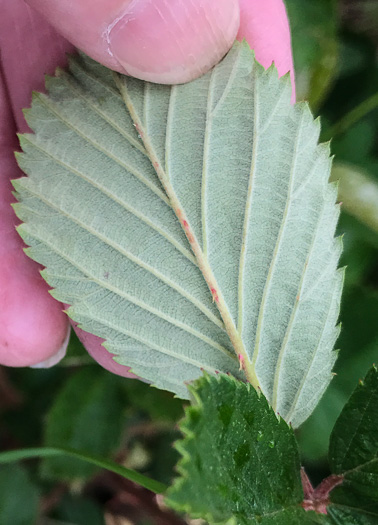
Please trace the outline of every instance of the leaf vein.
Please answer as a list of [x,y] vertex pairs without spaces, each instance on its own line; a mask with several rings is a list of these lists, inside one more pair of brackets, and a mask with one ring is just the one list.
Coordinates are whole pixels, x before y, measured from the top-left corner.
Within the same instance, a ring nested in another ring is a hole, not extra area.
[[[59,164],[68,171],[82,179],[99,190],[110,199],[120,205],[126,210],[134,215],[143,222],[156,231],[169,242],[192,263],[197,267],[197,262],[192,253],[181,245],[181,244],[165,231],[143,214],[119,198],[112,192],[108,190],[102,185],[96,182],[87,175],[86,174],[60,159],[59,159],[29,138],[28,135],[24,135],[23,140],[28,142],[34,147],[55,162]],[[171,208],[168,200],[166,203],[171,210]]]
[[[57,211],[99,240],[113,249],[147,272],[148,272],[185,298],[201,311],[208,319],[221,328],[224,329],[222,321],[215,316],[208,308],[179,285],[163,274],[144,262],[127,250],[122,247],[117,243],[113,242],[109,239],[78,219],[75,218],[60,208],[47,201],[40,195],[35,194],[38,198],[48,206]],[[26,207],[24,204],[22,206]]]
[[[288,189],[285,208],[283,215],[280,229],[278,235],[266,281],[260,306],[259,311],[257,325],[255,345],[252,362],[254,367],[256,364],[259,351],[260,340],[262,332],[265,313],[266,304],[269,293],[274,271],[276,265],[281,244],[286,225],[286,221],[291,203],[291,198],[293,186],[293,183],[298,153],[299,140],[301,136],[301,125],[298,126],[293,151],[291,167],[290,172]],[[303,119],[303,114],[302,112],[300,124]]]
[[[296,318],[300,303],[300,300],[303,303],[305,299],[302,295],[303,288],[308,270],[312,252],[317,238],[317,234],[321,221],[326,202],[324,201],[317,220],[317,224],[312,237],[311,244],[308,250],[308,254],[302,270],[299,287],[297,293],[297,298],[288,323],[278,357],[275,370],[274,379],[272,401],[272,406],[275,411],[277,410],[277,398],[280,379],[280,372],[281,366],[285,353]],[[325,271],[328,271],[330,265],[326,265]],[[310,287],[310,293],[312,291],[313,287]],[[307,292],[306,296],[310,296],[309,292]],[[326,273],[323,271],[321,277]],[[317,281],[319,282],[320,277]]]
[[254,75],[254,112],[252,144],[252,151],[251,162],[247,194],[245,208],[241,247],[239,263],[238,288],[238,321],[237,325],[238,333],[241,334],[243,325],[243,308],[244,274],[246,259],[246,247],[250,222],[251,207],[253,191],[253,182],[256,172],[256,162],[258,143],[258,137],[257,132],[259,117],[259,107],[258,100],[259,100],[257,75]]
[[133,175],[157,195],[165,202],[170,202],[166,195],[160,189],[137,170],[134,169],[114,155],[108,150],[82,132],[61,114],[54,104],[46,96],[42,96],[38,92],[36,95],[42,104],[63,123],[93,147],[111,159],[117,164]]
[[101,110],[100,106],[93,101],[90,96],[85,96],[79,86],[75,86],[73,82],[70,80],[70,76],[66,72],[62,71],[59,76],[59,78],[63,79],[67,87],[81,99],[86,104],[106,122],[116,131],[124,138],[129,142],[129,144],[139,150],[143,155],[147,156],[147,153],[145,149],[138,140],[129,134],[112,119],[103,111]]
[[[298,402],[301,393],[311,369],[313,363],[317,355],[318,350],[320,346],[321,341],[327,326],[325,322],[323,328],[319,336],[318,342],[314,350],[311,355],[311,358],[309,362],[306,370],[303,375],[302,379],[298,388],[292,404],[285,419],[290,420]],[[332,301],[330,301],[327,313],[327,317],[328,319],[332,306]]]

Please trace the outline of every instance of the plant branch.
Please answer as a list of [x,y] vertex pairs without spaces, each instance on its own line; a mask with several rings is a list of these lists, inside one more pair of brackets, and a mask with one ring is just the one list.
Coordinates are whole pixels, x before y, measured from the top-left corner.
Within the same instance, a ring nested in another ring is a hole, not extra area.
[[349,112],[336,123],[326,134],[325,141],[329,140],[334,137],[343,133],[344,133],[357,122],[367,115],[369,113],[378,107],[378,92],[373,95],[361,103]]
[[330,502],[329,496],[331,491],[343,482],[343,476],[335,475],[330,476],[325,479],[314,489],[303,467],[301,469],[301,477],[304,494],[304,499],[301,506],[307,511],[314,511],[320,514],[327,514],[327,507]]

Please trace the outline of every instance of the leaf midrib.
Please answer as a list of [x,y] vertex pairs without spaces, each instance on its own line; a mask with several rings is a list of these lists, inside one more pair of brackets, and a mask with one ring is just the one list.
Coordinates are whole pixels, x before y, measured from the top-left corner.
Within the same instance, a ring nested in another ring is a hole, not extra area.
[[[238,333],[214,275],[193,231],[192,231],[187,217],[179,199],[166,173],[163,169],[154,149],[147,135],[144,131],[144,127],[137,113],[129,96],[127,88],[127,78],[122,79],[118,78],[117,84],[124,99],[127,108],[133,120],[137,125],[137,129],[143,130],[141,137],[148,153],[152,164],[165,190],[167,195],[192,249],[209,290],[216,292],[212,294],[222,318],[232,345],[238,358],[243,360],[245,365],[243,369],[249,382],[257,389],[260,385],[254,372],[248,365],[248,357],[242,339]],[[170,94],[170,101],[176,87],[172,87]],[[184,224],[189,225],[184,228]]]

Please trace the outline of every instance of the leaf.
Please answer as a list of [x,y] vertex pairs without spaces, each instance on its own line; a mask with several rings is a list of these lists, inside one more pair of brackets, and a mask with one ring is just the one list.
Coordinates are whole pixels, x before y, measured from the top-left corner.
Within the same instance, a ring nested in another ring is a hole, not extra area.
[[303,497],[298,450],[293,431],[284,421],[276,416],[264,397],[249,385],[222,375],[217,378],[206,376],[198,380],[190,390],[194,399],[192,406],[188,407],[181,428],[185,438],[175,445],[182,456],[178,466],[179,476],[167,493],[167,503],[176,510],[189,513],[192,518],[202,518],[212,523],[234,523],[239,525],[256,523],[271,524],[316,523],[314,513],[307,513],[300,507]]
[[[297,426],[310,414],[329,383],[336,355],[332,350],[338,331],[336,324],[344,273],[336,271],[342,243],[333,237],[340,208],[335,206],[336,186],[327,184],[330,168],[329,145],[317,145],[320,125],[314,121],[306,104],[290,106],[290,78],[278,80],[275,68],[265,71],[255,61],[247,44],[236,43],[226,58],[210,72],[192,83],[173,87],[151,84],[113,74],[85,57],[71,59],[70,72],[48,80],[49,97],[37,93],[26,119],[36,134],[20,137],[24,154],[19,156],[20,167],[30,176],[14,181],[20,203],[15,207],[23,223],[18,230],[30,248],[26,253],[46,267],[43,274],[58,300],[73,305],[67,312],[83,329],[106,339],[106,347],[119,363],[130,366],[136,374],[187,399],[187,383],[199,377],[203,370],[213,374],[218,370],[249,381],[264,392],[276,411]],[[239,370],[239,358],[244,362],[244,372]]]
[[[335,368],[336,375],[327,391],[308,420],[301,427],[297,437],[302,455],[309,461],[313,463],[327,457],[331,432],[344,406],[353,392],[359,378],[364,377],[377,357],[378,341],[378,325],[376,321],[378,308],[378,295],[370,289],[352,286],[344,291],[341,313],[342,330],[338,343],[342,349]],[[346,248],[349,252],[350,235],[348,235],[345,242]],[[351,249],[362,251],[361,243]],[[348,277],[350,277],[350,264],[348,264]]]
[[[124,415],[122,400],[113,376],[101,369],[89,367],[78,372],[66,382],[64,386],[57,396],[47,416],[44,445],[48,447],[59,447],[70,448],[90,454],[107,456],[116,450],[120,442],[123,429]],[[79,462],[74,458],[59,457],[45,459],[42,465],[42,471],[45,476],[56,479],[74,479],[91,476],[96,469],[93,464],[85,462]]]
[[30,479],[25,469],[18,465],[1,465],[0,470],[0,523],[3,525],[30,525],[36,522],[38,511],[38,489]]
[[105,520],[103,511],[99,505],[92,500],[82,497],[76,497],[66,494],[62,498],[56,512],[56,517],[63,522],[78,525],[88,525],[89,523],[92,525],[105,525]]
[[378,371],[374,366],[366,376],[365,380],[360,382],[338,419],[331,436],[329,454],[331,471],[335,474],[343,476],[343,483],[331,492],[331,504],[329,508],[329,514],[339,523],[350,523],[351,521],[337,521],[338,518],[353,520],[357,524],[375,524],[378,520]]
[[166,391],[160,391],[155,389],[151,389],[148,385],[139,381],[128,381],[123,383],[123,388],[126,393],[131,406],[144,412],[153,421],[157,421],[175,424],[183,416],[183,402],[179,399]]

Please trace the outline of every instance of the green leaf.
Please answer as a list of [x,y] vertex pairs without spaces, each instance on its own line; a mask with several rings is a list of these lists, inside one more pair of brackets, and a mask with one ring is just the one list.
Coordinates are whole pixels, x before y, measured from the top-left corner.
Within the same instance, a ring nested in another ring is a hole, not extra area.
[[166,486],[159,482],[149,478],[131,469],[126,468],[112,461],[103,458],[78,451],[64,448],[50,447],[32,448],[8,451],[0,453],[0,464],[8,464],[13,462],[27,459],[38,458],[57,457],[62,456],[66,458],[72,458],[88,463],[97,467],[111,471],[152,491],[158,493],[166,491]]
[[183,416],[183,402],[179,399],[168,392],[150,388],[149,385],[139,381],[126,381],[122,386],[126,393],[131,406],[141,410],[149,416],[153,421],[157,421],[175,424]]
[[[190,390],[194,398],[193,404],[186,409],[186,417],[180,426],[185,438],[175,445],[182,456],[178,465],[179,477],[167,492],[167,503],[175,509],[189,513],[193,517],[203,518],[212,523],[233,523],[238,524],[267,523],[306,523],[306,512],[300,507],[303,497],[298,450],[293,431],[284,420],[276,416],[263,395],[259,394],[249,385],[222,375],[217,378],[206,376],[198,380]],[[308,516],[316,516],[312,512]]]
[[66,493],[61,500],[55,514],[58,519],[67,524],[82,525],[105,525],[104,512],[98,504],[89,499],[81,497],[75,497]]
[[[43,273],[56,298],[73,306],[67,312],[82,328],[106,339],[106,347],[120,363],[130,366],[136,374],[184,398],[188,397],[186,383],[198,378],[204,370],[212,374],[218,371],[248,380],[263,391],[277,412],[296,426],[306,419],[327,387],[336,355],[332,350],[338,331],[336,327],[343,274],[336,270],[342,242],[333,238],[339,211],[335,204],[336,186],[327,184],[330,170],[329,145],[317,145],[320,127],[305,104],[290,106],[291,84],[288,76],[278,81],[276,69],[265,70],[255,62],[247,43],[236,43],[226,58],[210,72],[192,83],[172,87],[146,83],[127,77],[117,76],[85,57],[72,58],[69,73],[59,72],[58,78],[48,80],[49,97],[37,93],[26,119],[36,134],[20,137],[24,154],[19,156],[20,165],[30,176],[14,182],[20,203],[15,207],[23,223],[18,230],[30,248],[27,253],[47,268]],[[239,358],[243,361],[245,374],[239,370]]]
[[[48,447],[66,447],[92,454],[107,456],[116,451],[120,441],[124,423],[124,414],[122,400],[118,387],[117,378],[97,367],[91,367],[81,370],[68,380],[56,398],[47,416],[44,444]],[[49,478],[72,479],[91,476],[96,469],[92,464],[85,462],[78,462],[74,459],[63,457],[45,459],[42,465],[42,473]]]
[[332,506],[329,512],[329,522],[333,525],[377,525],[377,519],[376,515],[372,515],[362,514],[354,509],[342,508]]
[[26,470],[22,467],[18,465],[1,465],[0,470],[0,521],[1,525],[31,525],[36,522],[38,510],[38,489],[29,478]]
[[[353,523],[374,524],[378,522],[378,370],[374,367],[360,383],[344,408],[335,426],[331,436],[329,453],[330,465],[332,472],[343,477],[343,483],[331,492],[331,498],[332,504],[329,508],[329,514],[335,519],[339,517],[353,519]],[[340,523],[351,523],[341,519]]]
[[[336,374],[325,394],[310,417],[300,428],[298,438],[300,449],[307,461],[314,462],[322,459],[326,460],[331,432],[344,406],[353,392],[359,379],[365,376],[372,364],[377,359],[378,337],[378,325],[376,321],[378,308],[378,294],[370,289],[352,286],[346,289],[344,293],[341,312],[342,329],[338,343],[339,347],[342,348],[335,369]],[[361,250],[361,244],[349,248],[350,236],[346,235],[345,243],[347,252]],[[350,264],[349,262],[347,275],[350,276]]]

